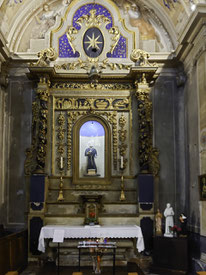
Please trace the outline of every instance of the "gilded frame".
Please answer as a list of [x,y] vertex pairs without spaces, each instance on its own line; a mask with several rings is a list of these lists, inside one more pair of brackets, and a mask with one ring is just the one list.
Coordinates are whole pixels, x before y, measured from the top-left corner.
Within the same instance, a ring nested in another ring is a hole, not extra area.
[[206,200],[206,174],[203,174],[199,176],[199,186],[200,200],[202,201]]
[[[74,124],[73,129],[73,169],[72,167],[73,175],[73,184],[110,184],[111,182],[111,132],[110,127],[106,120],[102,117],[95,115],[88,115],[81,118]],[[87,177],[80,177],[79,167],[80,161],[79,156],[80,148],[80,138],[79,133],[81,126],[86,122],[91,120],[92,121],[94,120],[100,123],[104,127],[105,133],[105,147],[104,152],[105,166],[105,170],[104,177],[101,178],[89,176]]]

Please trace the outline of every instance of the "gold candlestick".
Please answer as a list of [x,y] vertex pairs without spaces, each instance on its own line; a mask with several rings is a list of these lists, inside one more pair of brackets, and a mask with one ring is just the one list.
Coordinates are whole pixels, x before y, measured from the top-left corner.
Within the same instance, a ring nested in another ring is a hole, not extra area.
[[63,156],[60,156],[59,163],[59,168],[61,176],[60,177],[59,191],[59,195],[58,196],[57,201],[62,201],[64,200],[63,193],[63,179],[62,175],[63,175],[64,164],[64,160]]
[[59,189],[60,187],[59,194],[57,200],[58,201],[63,201],[64,200],[63,193],[63,179],[62,174],[60,178],[60,182]]
[[124,191],[124,179],[123,172],[122,170],[121,181],[121,190],[120,201],[122,201],[126,200],[125,194]]

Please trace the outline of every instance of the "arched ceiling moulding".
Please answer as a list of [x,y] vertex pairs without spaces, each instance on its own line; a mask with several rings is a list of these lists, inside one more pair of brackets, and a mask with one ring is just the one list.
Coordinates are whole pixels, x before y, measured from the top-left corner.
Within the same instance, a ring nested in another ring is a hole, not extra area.
[[[35,17],[41,15],[43,3],[47,3],[51,8],[56,7],[61,5],[62,0],[52,0],[48,1],[38,0],[23,0],[19,1],[11,0],[0,0],[0,9],[9,9],[9,11],[5,10],[10,14],[11,21],[8,24],[8,32],[6,38],[8,42],[8,46],[10,50],[14,53],[20,52],[19,50],[23,36],[24,36],[28,28],[32,23]],[[178,45],[178,38],[179,34],[176,27],[173,23],[173,18],[170,16],[175,13],[177,18],[179,10],[175,8],[179,5],[181,5],[184,10],[184,21],[182,25],[183,27],[186,23],[188,18],[190,2],[192,0],[178,0],[178,5],[176,3],[172,6],[170,11],[163,3],[163,0],[126,0],[131,3],[136,3],[138,6],[146,8],[150,13],[154,20],[159,21],[164,28],[165,34],[170,40],[175,50]],[[79,2],[78,0],[73,0],[72,5]],[[8,6],[10,1],[12,5]],[[11,13],[14,13],[12,18]],[[199,0],[193,0],[197,2]],[[112,0],[107,1],[112,2]],[[15,2],[15,4],[11,2]],[[164,1],[167,2],[167,0]]]
[[177,46],[177,35],[175,31],[175,27],[172,21],[166,12],[167,12],[165,8],[160,5],[160,4],[155,1],[151,0],[142,0],[141,2],[152,10],[154,11],[154,13],[159,19],[162,23],[170,38],[173,44],[174,48],[178,47]]

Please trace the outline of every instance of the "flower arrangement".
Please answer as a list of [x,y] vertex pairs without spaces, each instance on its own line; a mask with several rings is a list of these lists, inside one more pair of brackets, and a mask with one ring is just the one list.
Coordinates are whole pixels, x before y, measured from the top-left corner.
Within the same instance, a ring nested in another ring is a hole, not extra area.
[[170,227],[170,231],[174,233],[173,234],[174,236],[178,235],[181,231],[181,228],[176,225],[172,226],[174,227]]

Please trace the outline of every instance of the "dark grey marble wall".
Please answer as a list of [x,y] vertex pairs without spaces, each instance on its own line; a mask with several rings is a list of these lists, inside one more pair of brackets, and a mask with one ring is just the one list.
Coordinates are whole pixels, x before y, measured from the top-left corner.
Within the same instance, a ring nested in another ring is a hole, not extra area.
[[152,91],[153,109],[154,137],[154,144],[159,150],[160,169],[159,192],[159,209],[163,212],[166,206],[166,202],[171,204],[175,212],[175,218],[177,223],[179,214],[186,211],[187,207],[187,192],[185,192],[186,184],[186,178],[185,176],[186,172],[185,168],[186,164],[185,159],[185,130],[184,107],[184,92],[182,87],[177,87],[176,82],[176,75],[175,72],[168,76],[160,75]]
[[32,112],[31,114],[32,106],[32,86],[30,81],[26,77],[18,76],[20,77],[15,76],[10,78],[7,90],[6,115],[6,122],[4,130],[5,132],[5,146],[4,148],[6,157],[5,161],[6,165],[6,169],[5,184],[6,188],[5,197],[5,206],[6,204],[3,220],[6,227],[24,227],[26,224],[26,214],[27,206],[26,193],[27,187],[25,183],[24,169],[25,153],[26,148],[30,147],[31,141],[31,126]]
[[198,184],[199,166],[199,150],[198,143],[199,135],[198,106],[197,81],[196,83],[196,69],[194,66],[193,70],[188,78],[185,88],[185,116],[187,133],[186,148],[187,148],[186,155],[188,163],[187,170],[187,189],[189,193],[188,200],[188,209],[189,225],[193,231],[199,232],[199,219],[200,221],[199,212],[199,188]]

